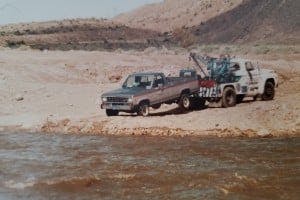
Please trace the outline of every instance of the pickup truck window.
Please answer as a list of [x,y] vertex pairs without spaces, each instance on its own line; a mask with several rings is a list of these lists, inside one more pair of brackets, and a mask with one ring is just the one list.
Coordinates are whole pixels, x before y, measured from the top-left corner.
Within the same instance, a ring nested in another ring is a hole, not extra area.
[[164,80],[162,76],[160,75],[159,75],[155,77],[153,85],[153,88],[156,88],[160,86],[160,85],[164,85]]
[[136,87],[148,89],[149,88],[151,88],[154,80],[154,75],[132,75],[130,76],[129,76],[123,85],[123,88],[136,88]]

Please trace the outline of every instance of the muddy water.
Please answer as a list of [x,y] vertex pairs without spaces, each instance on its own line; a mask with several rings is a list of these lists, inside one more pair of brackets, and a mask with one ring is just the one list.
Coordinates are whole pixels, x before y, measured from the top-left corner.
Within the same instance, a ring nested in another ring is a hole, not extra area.
[[229,138],[225,139],[188,137],[184,138],[132,137],[56,135],[32,134],[9,134],[1,133],[0,138],[0,199],[118,199],[298,199],[300,195],[300,138],[249,139]]

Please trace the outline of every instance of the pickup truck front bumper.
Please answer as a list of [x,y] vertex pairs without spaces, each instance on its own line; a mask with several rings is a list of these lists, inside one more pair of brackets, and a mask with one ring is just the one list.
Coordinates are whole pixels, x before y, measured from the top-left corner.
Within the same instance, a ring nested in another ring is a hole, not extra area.
[[133,104],[129,103],[117,103],[103,102],[101,105],[101,109],[109,109],[113,110],[126,111],[133,111],[134,109],[134,108]]

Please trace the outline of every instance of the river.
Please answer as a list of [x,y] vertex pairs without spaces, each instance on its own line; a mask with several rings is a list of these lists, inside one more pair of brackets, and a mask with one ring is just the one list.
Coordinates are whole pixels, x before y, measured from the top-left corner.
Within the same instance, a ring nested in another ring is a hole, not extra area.
[[300,138],[254,138],[166,137],[128,136],[98,136],[26,133],[0,133],[0,199],[101,199],[206,199],[300,199]]

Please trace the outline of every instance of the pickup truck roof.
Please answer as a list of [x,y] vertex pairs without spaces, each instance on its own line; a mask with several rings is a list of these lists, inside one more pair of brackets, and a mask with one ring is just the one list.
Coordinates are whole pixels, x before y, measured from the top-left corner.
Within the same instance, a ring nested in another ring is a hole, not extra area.
[[136,76],[140,76],[155,75],[164,75],[164,73],[156,72],[137,72],[139,73],[133,73],[132,75]]

